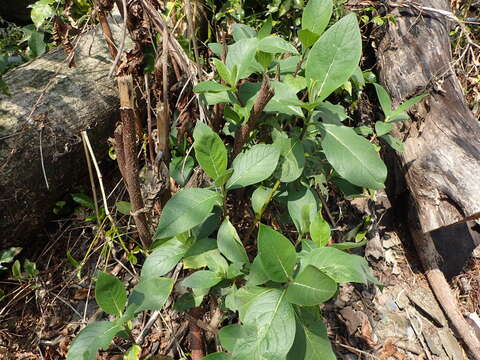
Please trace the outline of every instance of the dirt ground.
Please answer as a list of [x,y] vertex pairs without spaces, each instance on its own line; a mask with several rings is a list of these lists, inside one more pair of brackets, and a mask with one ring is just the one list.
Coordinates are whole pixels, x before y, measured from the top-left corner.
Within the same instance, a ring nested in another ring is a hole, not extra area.
[[[391,208],[385,195],[380,194],[378,204],[371,214],[376,220],[367,235],[369,239],[366,247],[354,250],[367,258],[376,276],[384,285],[383,289],[356,284],[342,284],[337,298],[323,305],[323,312],[328,324],[329,334],[339,359],[381,359],[385,360],[422,359],[467,359],[429,287],[423,275],[402,221],[397,220],[403,216]],[[94,255],[83,269],[81,279],[66,256],[68,250],[75,259],[80,259],[96,235],[94,226],[87,227],[77,218],[57,222],[47,244],[41,249],[25,249],[25,256],[37,262],[40,273],[35,279],[19,282],[5,275],[0,283],[7,296],[0,302],[0,359],[65,359],[69,344],[82,325],[106,317],[95,304],[92,278],[100,260],[101,246],[93,247]],[[188,333],[188,321],[172,308],[173,301],[169,301],[162,312],[145,315],[134,323],[134,336],[141,339],[143,357],[149,355],[151,359],[178,359],[189,354]],[[478,248],[471,256],[457,257],[454,264],[445,265],[462,311],[466,317],[480,312],[480,252]],[[122,257],[122,252],[112,248],[108,269],[130,285],[135,284],[136,268]],[[120,359],[128,344],[122,340],[116,340],[111,347],[98,356],[102,359]],[[360,213],[371,211],[361,198],[342,205]],[[203,319],[207,323],[218,321],[219,311],[208,302],[203,306],[208,310]],[[216,338],[205,330],[206,348],[215,352]],[[337,230],[341,231],[351,219],[346,219],[345,224],[337,225]],[[99,239],[101,243],[108,239]]]

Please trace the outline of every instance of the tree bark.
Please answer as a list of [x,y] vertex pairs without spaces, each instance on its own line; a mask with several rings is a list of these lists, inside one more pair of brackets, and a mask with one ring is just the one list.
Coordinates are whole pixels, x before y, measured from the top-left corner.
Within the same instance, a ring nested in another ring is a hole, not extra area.
[[[396,23],[390,22],[387,30],[379,45],[377,56],[381,82],[386,86],[395,106],[412,96],[427,92],[431,95],[415,107],[411,121],[395,124],[395,136],[405,141],[405,152],[397,155],[418,213],[421,229],[424,233],[453,224],[467,221],[480,216],[480,124],[466,104],[461,86],[451,66],[452,61],[449,32],[452,23],[445,15],[437,11],[416,8],[411,7],[398,7],[394,12]],[[420,0],[415,3],[421,6],[450,12],[448,0]]]
[[[106,43],[99,30],[81,35],[76,47],[76,67],[68,68],[65,54],[62,49],[57,49],[9,72],[4,77],[10,91],[11,97],[0,95],[0,248],[23,244],[25,240],[40,231],[52,209],[55,201],[70,190],[86,173],[80,131],[87,130],[99,160],[106,158],[108,146],[107,139],[112,132],[118,116],[119,102],[116,84],[107,75],[112,64]],[[112,31],[116,34],[120,33],[120,28],[112,22]]]

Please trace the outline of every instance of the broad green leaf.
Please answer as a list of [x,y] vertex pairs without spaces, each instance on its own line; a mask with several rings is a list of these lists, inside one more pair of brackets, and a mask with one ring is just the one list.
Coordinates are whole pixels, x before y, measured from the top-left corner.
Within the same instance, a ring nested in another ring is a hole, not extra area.
[[218,334],[220,342],[223,348],[230,352],[234,352],[236,342],[243,334],[243,330],[240,324],[233,324],[225,326],[220,329]]
[[296,319],[296,330],[294,343],[287,356],[287,360],[335,360],[337,359],[332,349],[331,343],[328,337],[327,330],[320,317],[318,307],[314,308],[295,307]]
[[46,45],[44,39],[44,34],[45,33],[41,32],[33,31],[28,41],[28,45],[30,50],[30,54],[29,52],[30,57],[34,58],[44,54],[46,51]]
[[288,201],[287,205],[289,214],[293,221],[299,233],[304,234],[309,232],[311,220],[316,216],[317,210],[317,205],[315,197],[311,189],[301,184],[288,184]]
[[359,242],[346,242],[334,243],[328,246],[330,246],[340,250],[346,250],[361,247],[366,245],[368,241],[369,240],[365,239]]
[[377,121],[375,124],[375,131],[378,137],[379,136],[380,137],[387,134],[393,129],[393,125],[390,123],[383,122],[381,121]]
[[223,142],[217,133],[216,133],[207,125],[201,122],[197,122],[193,133],[195,154],[198,162],[208,176],[215,180],[224,174],[227,168],[227,150]]
[[226,171],[215,180],[215,185],[221,187],[226,184],[226,183],[233,173],[233,169],[227,169]]
[[367,136],[371,134],[373,134],[373,129],[369,126],[362,125],[354,129],[355,132],[360,135]]
[[[203,301],[204,295],[205,294],[186,293],[182,295],[176,300],[176,301],[174,305],[175,310],[183,312],[190,309],[200,306]],[[208,291],[210,289],[207,289],[207,293]]]
[[258,44],[258,49],[263,52],[275,54],[279,53],[283,54],[284,53],[298,54],[297,50],[292,44],[285,40],[280,37],[274,35],[270,35],[260,40]]
[[221,58],[223,54],[223,45],[219,43],[208,43],[208,47],[217,57]]
[[307,266],[301,273],[296,276],[294,280],[287,286],[286,297],[289,302],[297,305],[306,306],[310,306],[317,305],[329,300],[337,292],[337,283],[331,278],[312,266]]
[[235,97],[234,97],[230,91],[221,91],[223,92],[211,93],[203,93],[202,96],[204,96],[205,100],[208,105],[215,105],[221,103],[235,103],[236,101]]
[[176,182],[180,186],[184,186],[188,181],[195,165],[194,159],[190,156],[185,157],[178,156],[171,159],[169,166],[169,171],[170,175]]
[[319,35],[323,33],[329,22],[332,14],[333,6],[332,0],[310,0],[305,7],[303,11],[302,18],[302,29],[308,30],[313,33]]
[[15,260],[15,261],[12,266],[12,276],[17,280],[22,280],[23,278],[21,270],[21,265],[19,260]]
[[134,344],[128,349],[124,356],[124,359],[122,360],[139,360],[141,355],[142,349],[139,345]]
[[195,272],[191,275],[186,278],[182,281],[182,285],[194,289],[207,289],[212,287],[219,283],[222,280],[215,272],[207,270],[200,270]]
[[130,215],[130,213],[132,209],[131,203],[126,201],[118,201],[116,204],[117,211],[124,215]]
[[244,322],[245,317],[248,312],[250,307],[255,301],[271,291],[271,289],[263,287],[253,286],[244,286],[234,293],[234,299],[235,307],[231,309],[239,312],[239,317],[240,321]]
[[93,210],[95,210],[95,206],[93,200],[88,196],[84,194],[80,193],[76,193],[71,195],[74,202],[75,202],[80,205],[90,209]]
[[388,122],[395,118],[401,114],[406,111],[414,105],[422,100],[430,94],[423,94],[418,96],[417,96],[410,99],[406,101],[396,108],[392,113],[388,115],[386,121]]
[[215,92],[220,92],[225,91],[230,89],[230,88],[224,85],[223,85],[211,80],[212,81],[205,81],[201,82],[194,86],[193,91],[197,93],[212,92],[217,93]]
[[283,77],[283,82],[296,92],[300,91],[306,88],[307,84],[306,79],[302,76],[299,75],[295,76],[291,75],[293,74],[288,74]]
[[310,226],[310,234],[312,239],[316,246],[321,247],[326,246],[331,236],[331,232],[330,227],[327,221],[322,216],[321,212],[318,212],[315,217],[312,218]]
[[387,175],[387,168],[371,143],[361,136],[356,134],[353,129],[349,127],[330,124],[322,124],[321,128],[324,132],[322,141],[322,145],[326,158],[335,170],[344,178],[353,184],[359,186],[372,189],[382,189]]
[[227,279],[234,279],[242,275],[243,275],[242,269],[243,269],[244,264],[236,262],[234,263],[232,263],[228,266],[226,276]]
[[410,120],[410,116],[405,112],[402,112],[397,115],[393,116],[395,117],[388,118],[388,122],[390,123],[395,122],[399,122],[407,120]]
[[319,38],[321,36],[307,29],[302,29],[298,31],[298,36],[304,48],[310,48]]
[[225,276],[228,269],[228,264],[224,257],[220,253],[219,249],[212,249],[214,250],[209,250],[197,255],[190,256],[183,259],[184,269],[199,269],[205,267],[207,267],[217,273]]
[[97,321],[88,325],[77,335],[70,346],[67,356],[67,360],[96,360],[98,350],[107,348],[111,343],[113,339],[119,332],[123,330],[123,327],[113,322],[103,321]]
[[399,152],[404,152],[404,145],[402,141],[398,139],[391,135],[388,134],[381,136],[382,141],[383,140],[391,147],[395,150]]
[[264,22],[262,25],[262,26],[257,35],[257,38],[260,40],[266,37],[271,34],[272,28],[272,16],[270,15]]
[[222,352],[214,352],[216,353],[212,353],[202,358],[202,360],[233,360],[233,359],[232,355]]
[[151,277],[153,278],[142,278],[132,291],[129,297],[129,304],[135,304],[137,307],[135,313],[148,310],[159,310],[163,307],[169,296],[173,288],[173,279],[169,278]]
[[253,38],[257,36],[257,32],[252,28],[249,26],[242,24],[233,24],[232,27],[232,34],[235,42],[245,39]]
[[240,40],[233,44],[228,46],[228,51],[226,61],[227,68],[232,72],[235,65],[239,74],[235,77],[239,80],[247,77],[255,72],[262,72],[262,67],[255,59],[259,40],[255,38],[247,38]]
[[314,266],[339,283],[345,283],[349,282],[364,283],[371,282],[375,284],[380,284],[371,274],[366,260],[362,257],[344,252],[332,247],[321,247],[313,250],[304,257],[304,264]]
[[96,282],[95,291],[95,299],[97,303],[102,309],[105,312],[112,315],[120,316],[124,311],[127,300],[127,292],[122,282],[114,276],[111,275],[104,272],[99,272]]
[[274,145],[258,144],[241,153],[234,159],[232,166],[234,171],[227,183],[227,189],[234,189],[248,186],[262,181],[271,176],[275,169],[279,160],[280,152]]
[[231,85],[232,86],[236,85],[235,84],[231,82],[235,80],[231,78],[231,74],[229,70],[226,66],[221,60],[214,58],[213,57],[213,62],[217,71],[219,75],[226,83]]
[[266,358],[271,359],[281,359],[285,357],[293,343],[295,332],[295,320],[293,308],[286,300],[285,295],[285,290],[275,289],[270,289],[254,299],[248,308],[243,323],[243,336],[236,341],[233,356],[237,360],[262,360]]
[[252,194],[251,201],[252,207],[256,215],[260,214],[261,210],[268,200],[271,193],[273,189],[266,187],[261,185],[261,186],[256,187],[256,188]]
[[258,253],[266,274],[270,277],[271,280],[278,282],[287,282],[292,276],[294,267],[296,263],[297,257],[295,249],[292,243],[280,233],[265,225],[261,224],[260,223],[258,235]]
[[345,109],[340,105],[336,104],[332,104],[327,101],[323,102],[323,103],[316,107],[316,111],[314,111],[313,117],[316,118],[317,116],[321,117],[324,123],[340,125],[344,120],[348,118],[348,115],[345,113]]
[[223,255],[232,262],[244,263],[248,263],[248,257],[245,250],[244,246],[239,237],[235,228],[231,223],[227,216],[218,230],[217,240],[218,248]]
[[282,157],[281,161],[281,165],[278,176],[282,182],[290,182],[294,181],[300,177],[303,172],[305,164],[304,148],[300,139],[293,139],[280,137],[275,140],[274,145],[279,147]]
[[247,280],[247,284],[251,286],[260,285],[265,283],[269,281],[270,279],[269,275],[267,274],[265,270],[262,262],[260,256],[257,255],[254,260],[250,268],[250,271]]
[[266,70],[268,69],[274,58],[274,55],[275,54],[262,51],[257,51],[255,58],[262,67]]
[[392,105],[390,97],[386,90],[380,85],[376,83],[372,84],[374,85],[379,102],[383,112],[385,116],[386,117],[390,115],[392,111]]
[[275,70],[279,65],[280,69],[280,73],[281,75],[294,73],[301,58],[301,57],[297,55],[298,56],[290,56],[286,58],[276,60],[274,63],[272,70]]
[[30,16],[37,29],[41,27],[47,19],[52,18],[55,14],[55,9],[51,6],[54,2],[54,0],[41,0],[36,2],[29,6],[32,8]]
[[164,239],[172,237],[185,232],[202,223],[204,219],[208,216],[219,199],[219,194],[213,191],[201,188],[190,188],[183,189],[176,193],[166,204],[162,212],[155,236],[155,239]]
[[175,238],[164,243],[155,249],[146,259],[141,272],[141,278],[143,279],[160,277],[172,270],[183,257],[186,253],[189,247]]
[[303,103],[297,98],[297,89],[278,81],[271,81],[271,85],[275,92],[273,97],[264,108],[264,112],[275,113],[282,113],[282,114],[298,116],[303,118],[304,115],[300,107]]
[[326,31],[313,46],[308,56],[305,67],[305,74],[306,78],[315,81],[314,92],[309,94],[311,100],[323,100],[335,90],[346,82],[354,72],[361,58],[362,45],[360,32],[355,14],[349,14],[341,19]]
[[196,239],[203,239],[208,237],[217,230],[220,224],[222,210],[218,207],[213,209],[212,213],[209,214],[202,223],[192,229],[191,232],[192,237]]

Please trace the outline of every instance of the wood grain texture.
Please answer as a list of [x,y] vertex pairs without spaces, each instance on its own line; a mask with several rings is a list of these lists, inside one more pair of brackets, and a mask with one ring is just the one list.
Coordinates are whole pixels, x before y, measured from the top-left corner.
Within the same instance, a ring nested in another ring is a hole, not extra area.
[[[110,56],[105,41],[98,30],[83,35],[79,40],[76,52],[76,67],[68,68],[65,55],[62,49],[57,49],[7,73],[4,78],[10,89],[11,97],[0,95],[0,248],[21,244],[39,232],[53,208],[55,202],[85,175],[87,170],[81,142],[80,131],[87,129],[98,159],[106,159],[108,146],[107,139],[113,131],[119,108],[118,91],[114,80],[107,77],[111,64]],[[42,157],[49,186],[47,190],[42,169],[41,161]],[[112,24],[114,35],[120,32],[119,26]],[[40,147],[40,133],[43,141]],[[43,156],[39,155],[41,147]]]
[[[388,29],[379,43],[377,57],[381,83],[385,86],[392,97],[394,106],[415,95],[430,93],[428,97],[412,110],[412,121],[396,124],[394,136],[405,141],[405,152],[398,155],[400,165],[405,175],[407,186],[412,194],[423,233],[480,216],[480,123],[473,115],[465,102],[461,86],[452,69],[452,61],[449,32],[452,24],[444,15],[427,11],[423,12],[410,8],[396,8],[393,12],[396,18],[396,24],[389,22]],[[450,11],[447,0],[421,0],[416,2],[423,6]]]

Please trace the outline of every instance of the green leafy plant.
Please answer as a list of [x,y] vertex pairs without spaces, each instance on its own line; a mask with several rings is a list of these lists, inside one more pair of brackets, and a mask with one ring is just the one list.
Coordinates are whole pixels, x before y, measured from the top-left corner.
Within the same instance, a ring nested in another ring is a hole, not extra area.
[[[335,296],[339,283],[351,282],[379,284],[370,272],[366,260],[344,250],[363,245],[360,227],[352,236],[356,242],[328,245],[331,235],[330,224],[324,219],[316,185],[320,182],[348,185],[362,193],[364,188],[372,192],[384,187],[387,171],[376,146],[345,123],[347,112],[340,104],[331,102],[345,89],[348,82],[364,81],[359,67],[362,51],[361,37],[356,15],[348,14],[330,26],[333,5],[331,0],[311,0],[306,7],[298,34],[302,49],[272,32],[272,21],[268,18],[258,31],[246,25],[236,24],[232,31],[234,42],[228,45],[225,63],[218,58],[212,59],[216,72],[212,79],[197,84],[194,89],[207,106],[224,103],[224,125],[219,132],[199,121],[193,131],[194,159],[182,150],[178,152],[169,167],[179,173],[186,166],[193,169],[195,160],[211,180],[207,188],[182,188],[164,206],[150,251],[141,270],[140,281],[128,296],[120,280],[101,272],[97,279],[96,300],[105,312],[115,316],[117,320],[91,323],[75,338],[68,355],[69,359],[94,359],[98,349],[107,347],[114,337],[130,331],[130,322],[140,311],[160,309],[173,289],[173,281],[168,274],[180,263],[189,273],[175,285],[183,295],[176,294],[175,309],[181,312],[200,305],[207,295],[215,297],[222,308],[240,321],[220,328],[219,341],[225,351],[208,355],[205,359],[336,359],[318,306]],[[234,220],[237,209],[230,207],[228,201],[238,196],[249,197],[253,216],[250,229],[241,229]],[[267,212],[282,219],[280,227],[268,226]],[[400,107],[386,114],[389,123],[406,109]],[[287,237],[286,227],[296,228],[296,238]],[[227,137],[234,137],[234,146],[225,146]],[[282,214],[276,213],[274,208],[280,208]],[[189,177],[182,175],[182,184]]]

